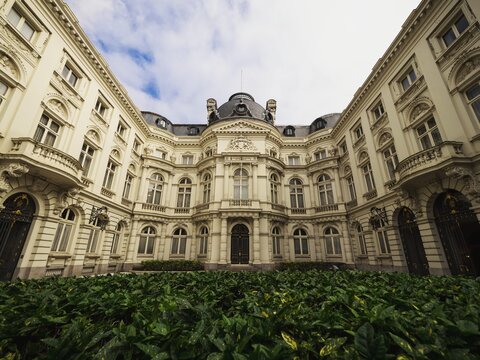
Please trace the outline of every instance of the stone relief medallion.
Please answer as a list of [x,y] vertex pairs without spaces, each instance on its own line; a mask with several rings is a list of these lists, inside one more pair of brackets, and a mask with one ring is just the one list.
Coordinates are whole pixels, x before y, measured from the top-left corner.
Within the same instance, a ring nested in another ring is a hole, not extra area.
[[239,136],[231,140],[230,143],[226,149],[226,151],[240,151],[238,152],[247,151],[257,151],[257,149],[251,140],[243,136]]

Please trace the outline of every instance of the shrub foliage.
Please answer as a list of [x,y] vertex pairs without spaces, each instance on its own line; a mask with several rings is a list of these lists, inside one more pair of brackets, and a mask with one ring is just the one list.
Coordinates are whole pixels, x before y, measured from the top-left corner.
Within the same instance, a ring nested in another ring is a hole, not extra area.
[[472,279],[457,277],[413,277],[406,274],[392,274],[349,271],[332,272],[313,271],[253,272],[223,272],[219,271],[136,275],[120,275],[89,278],[60,278],[0,283],[0,358],[21,359],[294,359],[332,358],[337,359],[427,359],[476,359],[480,351],[480,283]]
[[306,262],[288,262],[280,263],[277,269],[281,271],[288,270],[304,271],[315,270],[327,270],[346,269],[346,264],[338,262],[337,263],[329,262],[314,262],[308,261]]

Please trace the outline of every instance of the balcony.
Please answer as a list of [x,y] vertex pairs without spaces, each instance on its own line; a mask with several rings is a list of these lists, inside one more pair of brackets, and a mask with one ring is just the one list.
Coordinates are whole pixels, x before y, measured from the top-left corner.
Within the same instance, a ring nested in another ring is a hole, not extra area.
[[164,213],[166,210],[166,208],[167,207],[156,204],[146,203],[141,203],[141,209],[144,210],[156,212],[160,212]]
[[190,208],[189,208],[178,207],[174,209],[174,213],[177,214],[189,214],[190,212]]
[[339,209],[338,204],[327,204],[329,205],[324,205],[316,207],[315,208],[315,212],[318,213],[331,212],[340,210]]
[[29,173],[34,176],[39,176],[54,184],[65,187],[84,187],[82,180],[82,167],[76,158],[53,147],[39,143],[30,138],[14,138],[12,141],[13,145],[10,152],[1,156],[10,161],[18,161],[26,164],[29,168]]
[[436,171],[440,170],[455,163],[463,163],[465,158],[462,149],[463,142],[446,141],[437,146],[419,152],[401,161],[395,170],[399,179],[396,186],[404,185],[414,180],[417,185],[434,180],[437,176]]
[[307,210],[304,208],[293,208],[290,210],[292,215],[302,214],[306,214]]
[[246,200],[232,199],[230,200],[229,201],[229,205],[233,207],[251,207],[252,205],[252,201],[250,200]]

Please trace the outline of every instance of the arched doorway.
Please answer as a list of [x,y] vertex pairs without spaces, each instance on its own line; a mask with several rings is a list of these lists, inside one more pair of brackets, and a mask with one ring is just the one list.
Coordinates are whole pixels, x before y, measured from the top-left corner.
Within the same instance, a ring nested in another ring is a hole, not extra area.
[[412,210],[406,207],[402,207],[399,211],[398,216],[398,226],[406,260],[409,272],[412,274],[423,275],[427,275],[429,274],[427,258],[418,226],[415,220],[415,216]]
[[231,264],[249,264],[249,231],[246,225],[242,224],[237,224],[232,228],[231,241]]
[[27,193],[19,193],[9,197],[4,203],[4,208],[0,213],[0,281],[7,281],[11,280],[16,267],[32,222],[36,207],[32,198]]
[[438,196],[434,203],[434,214],[437,227],[444,249],[448,264],[453,275],[463,274],[472,275],[480,275],[480,225],[474,212],[470,210],[471,204],[465,196],[459,192],[454,190],[448,190]]

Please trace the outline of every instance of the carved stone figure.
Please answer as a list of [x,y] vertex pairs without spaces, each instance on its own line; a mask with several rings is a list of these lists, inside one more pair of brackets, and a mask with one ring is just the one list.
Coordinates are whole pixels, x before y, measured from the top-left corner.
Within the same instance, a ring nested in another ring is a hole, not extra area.
[[257,148],[256,148],[251,140],[243,136],[239,136],[234,139],[232,139],[226,150],[227,151],[257,151]]
[[11,186],[8,180],[10,178],[18,178],[22,176],[27,173],[28,173],[29,169],[26,165],[21,164],[17,163],[9,163],[11,164],[0,166],[0,194],[10,190]]

